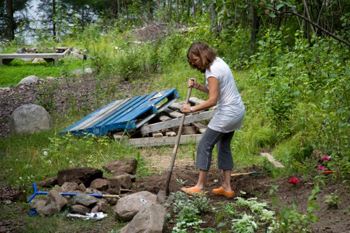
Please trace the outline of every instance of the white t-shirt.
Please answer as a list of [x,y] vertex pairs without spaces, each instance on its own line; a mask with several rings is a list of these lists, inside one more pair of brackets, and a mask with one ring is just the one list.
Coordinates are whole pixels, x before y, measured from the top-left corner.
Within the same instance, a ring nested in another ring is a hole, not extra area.
[[213,130],[225,133],[241,129],[245,113],[245,109],[240,95],[237,89],[233,75],[228,65],[220,58],[216,56],[216,58],[210,67],[210,70],[206,70],[205,74],[206,78],[206,85],[209,90],[208,82],[208,78],[211,77],[217,78],[219,81],[219,94],[217,104],[217,112],[209,123],[208,127]]

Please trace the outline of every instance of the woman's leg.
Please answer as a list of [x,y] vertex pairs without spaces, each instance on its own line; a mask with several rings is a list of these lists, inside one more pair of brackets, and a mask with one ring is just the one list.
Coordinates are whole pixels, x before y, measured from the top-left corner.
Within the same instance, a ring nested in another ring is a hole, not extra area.
[[234,130],[233,132],[225,133],[223,137],[221,139],[217,144],[218,154],[218,168],[223,170],[223,177],[224,181],[222,185],[222,188],[226,191],[231,192],[232,190],[230,180],[231,182],[231,172],[233,168],[233,160],[231,150],[231,144],[232,138],[234,134]]
[[207,175],[210,168],[212,151],[215,145],[221,138],[224,134],[220,132],[212,130],[209,128],[207,128],[200,141],[197,148],[196,165],[196,167],[200,169],[199,176],[197,183],[194,187],[186,188],[182,188],[182,190],[190,194],[203,190],[207,179]]
[[202,190],[203,190],[204,187],[207,179],[208,170],[200,170],[199,177],[196,185],[195,186],[197,189]]

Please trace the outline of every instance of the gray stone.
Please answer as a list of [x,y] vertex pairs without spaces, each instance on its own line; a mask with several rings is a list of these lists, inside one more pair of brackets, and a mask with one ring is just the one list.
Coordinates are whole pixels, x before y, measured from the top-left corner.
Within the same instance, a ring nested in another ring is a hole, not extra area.
[[67,200],[55,190],[51,190],[46,197],[46,199],[45,206],[44,206],[41,208],[40,209],[38,205],[37,212],[39,213],[46,216],[54,214],[59,212],[67,206]]
[[75,204],[79,204],[89,207],[95,204],[100,200],[90,195],[86,194],[81,194],[79,195],[74,196],[73,201],[74,206]]
[[144,206],[143,206],[139,212],[135,215],[131,222],[128,223],[125,227],[120,230],[120,233],[162,233],[166,216],[166,212],[164,207],[162,205],[156,204],[148,204]]
[[86,206],[78,204],[74,204],[76,205],[72,205],[71,208],[72,208],[71,212],[72,212],[83,214],[88,213],[90,212],[90,208]]
[[39,79],[38,77],[34,75],[30,75],[30,76],[24,78],[20,81],[18,85],[30,85],[34,83],[34,84],[38,83]]
[[115,177],[110,177],[112,178],[108,178],[107,181],[110,189],[111,188],[115,188],[120,189],[121,183],[120,185],[119,179]]
[[125,172],[121,172],[119,171],[118,173],[118,171],[114,173],[113,176],[125,175],[125,174],[129,175],[133,183],[136,179],[137,178],[133,175]]
[[112,161],[104,165],[103,166],[104,169],[110,172],[125,172],[131,174],[135,174],[137,167],[137,160],[132,158],[127,158],[123,159],[119,159],[114,161]]
[[120,184],[121,188],[130,189],[132,186],[132,182],[131,177],[127,174],[121,174],[123,175],[119,175],[112,178],[118,180],[119,184]]
[[0,92],[7,92],[11,90],[11,88],[9,87],[2,87],[1,89],[0,87]]
[[52,125],[51,117],[47,111],[41,106],[33,104],[27,104],[19,107],[11,114],[10,119],[10,130],[11,134],[32,134],[37,132],[41,132],[50,129]]
[[42,187],[52,187],[56,185],[57,185],[57,177],[51,177],[49,178],[48,178],[42,181],[37,182],[37,186],[38,185]]
[[38,209],[43,209],[43,208],[46,204],[46,200],[32,200],[30,203],[30,207],[36,209],[38,212]]
[[134,217],[140,210],[143,205],[150,204],[156,204],[157,202],[157,196],[147,191],[144,191],[129,195],[118,200],[116,207],[115,205],[113,209],[113,210],[119,218],[124,219],[130,219]]
[[64,193],[65,192],[73,192],[77,190],[78,188],[78,184],[74,182],[65,182],[61,187]]
[[57,176],[58,180],[58,185],[62,185],[65,182],[75,182],[79,184],[82,183],[86,186],[84,187],[89,187],[92,181],[98,178],[102,178],[103,174],[101,170],[93,168],[83,167],[78,167],[74,168],[71,168],[63,169],[59,171]]
[[91,188],[87,188],[85,192],[87,194],[102,194],[102,192],[96,189]]
[[90,185],[90,188],[96,189],[100,191],[106,191],[108,188],[108,181],[105,179],[98,178],[98,179],[93,180]]
[[85,70],[84,68],[84,72],[88,74],[92,74],[93,72],[92,68],[86,68]]
[[73,73],[71,74],[78,76],[83,74],[83,70],[81,69],[76,69],[70,72]]
[[84,184],[82,182],[80,185],[79,183],[78,189],[79,191],[84,192],[86,191],[86,188]]

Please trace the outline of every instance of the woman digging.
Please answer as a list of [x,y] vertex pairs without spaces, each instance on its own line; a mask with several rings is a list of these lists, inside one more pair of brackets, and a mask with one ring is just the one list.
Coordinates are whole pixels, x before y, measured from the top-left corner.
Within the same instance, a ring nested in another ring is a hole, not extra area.
[[227,197],[234,197],[234,192],[231,187],[231,172],[233,168],[233,161],[230,144],[235,131],[241,129],[243,120],[245,113],[245,109],[240,95],[237,89],[233,75],[227,64],[220,58],[216,54],[208,45],[202,42],[196,42],[191,45],[187,53],[188,61],[191,67],[196,69],[205,74],[206,80],[206,85],[199,84],[196,79],[190,78],[188,82],[188,87],[194,88],[209,94],[209,99],[198,105],[192,107],[188,104],[182,107],[182,113],[191,113],[209,108],[217,105],[217,111],[210,122],[197,147],[196,166],[200,171],[198,180],[195,186],[187,188],[183,187],[182,190],[190,195],[198,194],[203,195],[208,172],[210,168],[212,151],[215,145],[217,145],[217,153],[218,168],[223,171],[223,183],[221,187],[211,191],[217,195],[223,195]]

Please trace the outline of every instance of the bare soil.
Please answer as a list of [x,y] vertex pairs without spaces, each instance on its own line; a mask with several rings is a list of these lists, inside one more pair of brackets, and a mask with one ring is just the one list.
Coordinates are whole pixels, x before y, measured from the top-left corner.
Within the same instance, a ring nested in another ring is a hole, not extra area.
[[[244,198],[256,197],[260,200],[265,200],[271,203],[271,198],[269,192],[273,185],[278,185],[279,202],[284,206],[291,207],[295,200],[298,205],[297,210],[303,214],[307,214],[308,199],[314,187],[314,183],[305,182],[302,177],[298,177],[299,183],[295,186],[289,183],[289,177],[277,180],[272,179],[270,176],[262,174],[256,175],[251,174],[232,178],[231,184],[235,191],[235,197],[240,196]],[[318,196],[317,202],[320,208],[315,212],[319,220],[315,223],[311,225],[313,232],[341,233],[350,232],[350,202],[349,183],[344,185],[333,183],[332,175],[328,177],[328,184],[324,187],[320,187],[322,191]],[[189,187],[195,185],[198,177],[198,172],[194,166],[186,165],[188,166],[179,166],[174,169],[170,186],[170,191],[173,192],[181,191],[181,187],[175,179],[187,180],[185,186]],[[137,181],[134,190],[146,190],[151,192],[157,194],[159,190],[165,190],[165,185],[167,176],[167,172],[160,174],[156,174]],[[221,196],[217,196],[211,193],[211,189],[220,187],[222,180],[222,171],[216,169],[212,169],[209,173],[207,185],[205,191],[207,191],[207,197],[211,199],[211,204],[222,202],[234,202],[235,198],[231,199]],[[341,203],[338,209],[331,209],[325,201],[325,196],[335,192],[337,189],[337,194],[341,200]],[[207,228],[211,227],[215,229],[218,223],[215,218],[214,214],[208,213],[205,220],[208,224],[202,226]],[[234,171],[237,172],[243,172],[256,171],[256,167],[247,168],[243,171]],[[173,225],[168,223],[166,232],[171,232]],[[246,192],[243,196],[240,191]]]
[[[51,109],[56,113],[63,112],[73,108],[80,110],[86,109],[87,113],[100,106],[96,106],[97,89],[97,82],[99,82],[100,91],[110,91],[112,99],[121,99],[132,95],[130,83],[115,80],[116,82],[107,81],[101,82],[92,77],[86,77],[70,83],[64,80],[55,82],[55,91],[49,88],[51,84],[43,83],[26,87],[14,87],[7,91],[0,91],[0,137],[5,137],[9,135],[9,117],[16,108],[24,104],[35,103],[39,100],[43,101],[43,95],[50,99],[45,101],[55,107]],[[233,178],[232,184],[237,196],[241,196],[240,190],[245,192],[244,198],[256,197],[270,201],[269,191],[273,185],[278,185],[279,201],[285,206],[291,206],[295,199],[298,204],[298,212],[305,214],[307,210],[308,199],[315,184],[303,180],[303,176],[297,177],[300,181],[295,187],[289,183],[289,176],[276,181],[267,175],[247,175]],[[341,183],[333,181],[332,174],[328,174],[327,186],[320,187],[322,191],[318,196],[317,202],[319,207],[316,213],[319,220],[312,225],[313,232],[342,233],[350,231],[350,201],[349,182]],[[26,224],[30,224],[30,219],[22,217],[29,213],[29,208],[14,204],[3,205],[3,202],[0,206],[0,232],[25,232]],[[182,190],[176,179],[186,180],[186,187],[195,185],[198,174],[191,161],[177,161],[172,176],[170,187],[170,192],[176,192]],[[139,179],[134,183],[133,192],[144,190],[157,194],[159,190],[165,190],[167,171]],[[212,168],[209,174],[206,190],[212,204],[223,202],[234,202],[235,200],[212,194],[211,189],[220,187],[222,171]],[[112,230],[114,218],[112,217],[102,221],[105,225],[99,223],[90,229],[86,229],[86,225],[73,232],[108,232],[108,228]],[[342,202],[338,209],[331,209],[325,201],[325,196],[336,192]],[[213,214],[209,213],[205,218],[206,223],[204,227],[216,228],[217,224]],[[173,225],[168,223],[164,232],[171,232]],[[259,168],[251,167],[239,172],[253,171]],[[7,190],[11,190],[10,186]]]

